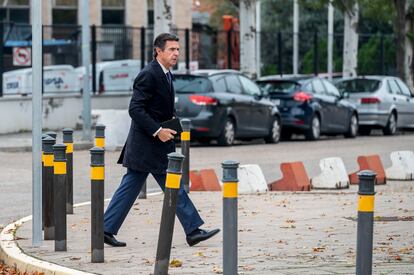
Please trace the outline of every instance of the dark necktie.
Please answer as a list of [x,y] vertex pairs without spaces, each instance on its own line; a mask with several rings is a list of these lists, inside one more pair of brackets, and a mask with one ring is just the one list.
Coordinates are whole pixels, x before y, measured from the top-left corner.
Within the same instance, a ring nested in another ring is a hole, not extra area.
[[167,80],[170,86],[171,86],[171,81],[172,81],[171,77],[171,73],[169,72],[166,73]]

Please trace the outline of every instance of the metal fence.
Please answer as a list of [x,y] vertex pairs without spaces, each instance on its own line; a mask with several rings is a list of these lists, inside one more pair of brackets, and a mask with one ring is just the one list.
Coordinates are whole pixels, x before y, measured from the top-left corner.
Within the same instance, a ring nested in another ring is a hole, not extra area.
[[[180,68],[189,68],[195,62],[200,69],[221,69],[228,68],[239,69],[239,32],[217,30],[207,26],[196,26],[192,29],[176,29],[172,31],[180,37],[181,59]],[[91,39],[92,61],[95,62],[125,59],[136,59],[148,61],[152,59],[153,28],[134,28],[127,26],[106,26],[91,27]],[[74,25],[55,25],[51,26],[43,26],[44,47],[43,48],[44,56],[43,60],[45,65],[70,64],[76,67],[81,65],[81,27]],[[359,34],[358,74],[396,74],[395,49],[395,37],[391,34]],[[261,75],[292,73],[293,37],[292,32],[260,32],[261,46]],[[327,72],[327,35],[323,33],[303,33],[299,34],[299,73],[314,73]],[[0,33],[3,32],[3,38],[0,42],[0,72],[20,68],[12,65],[12,47],[31,46],[31,26],[19,24],[0,24]],[[334,34],[334,72],[342,72],[342,56],[343,34]]]

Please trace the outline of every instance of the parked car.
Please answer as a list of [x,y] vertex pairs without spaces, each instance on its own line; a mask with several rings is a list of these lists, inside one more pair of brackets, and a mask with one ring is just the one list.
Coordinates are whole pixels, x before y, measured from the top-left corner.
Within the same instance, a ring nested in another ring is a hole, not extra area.
[[412,93],[405,83],[400,79],[396,77],[384,76],[364,76],[359,77],[338,80],[335,84],[338,88],[340,92],[345,93],[349,96],[349,100],[355,103],[357,107],[360,119],[360,130],[361,134],[369,135],[372,129],[376,128],[380,128],[386,136],[395,134],[398,128],[414,128],[414,98]]
[[318,140],[321,134],[343,134],[347,137],[353,138],[357,135],[358,127],[358,114],[355,106],[351,103],[343,98],[335,86],[325,79],[317,77],[309,77],[305,76],[293,77],[268,76],[260,78],[257,82],[261,89],[264,97],[268,98],[274,102],[278,107],[281,115],[283,128],[281,136],[285,139],[289,139],[293,133],[303,133],[308,140]]
[[174,73],[174,84],[176,96],[176,107],[177,115],[181,118],[187,118],[191,120],[191,134],[193,138],[203,142],[208,142],[213,139],[217,140],[218,144],[227,146],[232,145],[235,139],[243,139],[264,138],[267,143],[277,143],[280,138],[280,132],[281,128],[279,112],[276,106],[270,101],[261,97],[261,93],[259,87],[251,80],[239,72],[232,70],[197,70],[190,74],[180,73]]
[[[50,66],[44,66],[43,71],[44,93],[80,92],[79,82],[74,68],[70,65],[54,65]],[[3,73],[3,95],[26,95],[32,93],[32,68],[14,70]]]
[[[118,60],[114,61],[98,62],[96,65],[96,88],[99,93],[107,92],[128,91],[132,91],[132,87],[133,83],[141,68],[141,60],[125,59],[127,60]],[[75,69],[78,75],[79,80],[82,91],[83,89],[83,76],[85,73],[85,68],[82,66]],[[92,69],[90,66],[90,88],[92,91]]]

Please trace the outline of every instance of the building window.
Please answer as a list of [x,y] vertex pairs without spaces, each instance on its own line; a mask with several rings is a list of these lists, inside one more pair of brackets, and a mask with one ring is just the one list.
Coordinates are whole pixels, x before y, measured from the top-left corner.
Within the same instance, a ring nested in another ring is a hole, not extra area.
[[102,0],[102,25],[124,25],[125,23],[125,1],[123,0]]
[[64,24],[71,25],[76,25],[78,21],[78,15],[77,17],[78,7],[78,0],[54,0],[52,14],[52,20],[53,24],[57,24],[64,25]]
[[23,23],[30,23],[30,17],[29,0],[0,0],[0,21],[6,22]]

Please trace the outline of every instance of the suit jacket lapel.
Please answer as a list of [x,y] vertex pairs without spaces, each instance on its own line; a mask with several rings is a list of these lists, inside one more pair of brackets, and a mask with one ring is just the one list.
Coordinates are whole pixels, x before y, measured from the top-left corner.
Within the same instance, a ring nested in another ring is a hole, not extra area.
[[166,88],[169,93],[170,91],[170,86],[166,77],[166,76],[163,71],[161,67],[158,62],[159,61],[153,60],[153,66],[155,69],[157,73],[161,79],[162,82]]

